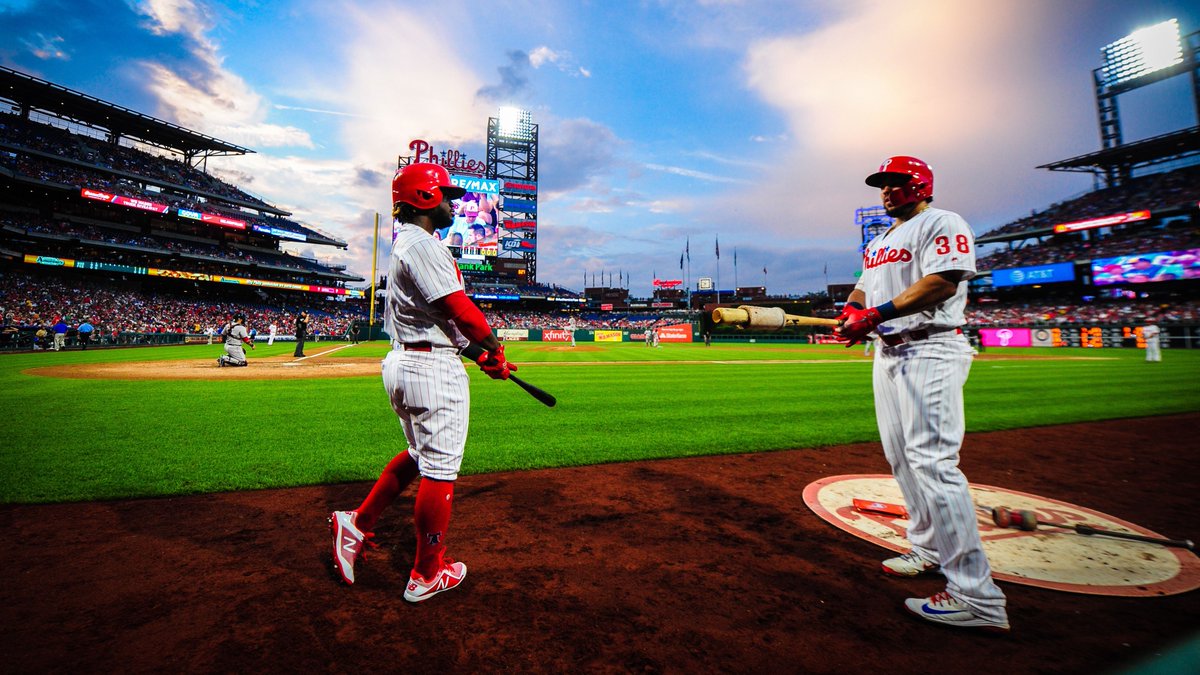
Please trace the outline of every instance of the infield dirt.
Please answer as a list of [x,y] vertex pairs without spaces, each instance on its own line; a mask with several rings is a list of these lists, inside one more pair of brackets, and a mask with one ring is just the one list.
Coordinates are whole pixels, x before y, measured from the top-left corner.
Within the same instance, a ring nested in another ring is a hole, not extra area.
[[[0,532],[7,552],[0,561],[0,646],[7,672],[495,672],[925,672],[944,669],[977,673],[1108,671],[1155,655],[1200,627],[1200,593],[1146,599],[1078,595],[1004,583],[1014,632],[1000,638],[928,625],[903,614],[902,599],[938,592],[942,579],[898,580],[879,573],[879,561],[889,552],[831,527],[807,509],[800,496],[805,484],[836,473],[888,473],[878,442],[849,446],[470,476],[459,479],[449,551],[470,566],[463,586],[415,607],[400,599],[412,560],[411,487],[384,516],[376,535],[381,547],[359,566],[356,586],[339,586],[330,574],[327,513],[356,506],[370,483],[117,502],[0,507]],[[1193,431],[1200,423],[1196,414],[969,435],[961,464],[971,480],[1054,497],[1110,513],[1171,536],[1196,538],[1195,501],[1200,485]]]

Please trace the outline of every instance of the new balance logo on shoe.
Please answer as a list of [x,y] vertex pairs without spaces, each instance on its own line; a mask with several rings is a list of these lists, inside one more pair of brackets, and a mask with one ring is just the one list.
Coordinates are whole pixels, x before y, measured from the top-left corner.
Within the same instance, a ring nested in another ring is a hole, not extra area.
[[346,511],[335,511],[330,516],[329,520],[333,538],[333,560],[335,569],[344,583],[351,585],[355,582],[354,566],[363,544],[365,536],[356,526],[357,513]]
[[466,564],[459,562],[447,561],[444,567],[436,574],[432,580],[427,581],[414,570],[410,576],[410,581],[405,590],[404,599],[410,602],[421,602],[441,592],[455,588],[462,582],[466,575]]

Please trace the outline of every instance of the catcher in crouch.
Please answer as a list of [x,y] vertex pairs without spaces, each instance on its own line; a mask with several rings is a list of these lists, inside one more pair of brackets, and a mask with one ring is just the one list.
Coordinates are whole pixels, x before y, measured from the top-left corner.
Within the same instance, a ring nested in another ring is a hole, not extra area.
[[235,367],[249,366],[243,345],[249,345],[251,349],[256,348],[244,324],[246,318],[241,314],[236,314],[231,321],[223,330],[225,354],[217,358],[217,366],[222,367],[228,366]]

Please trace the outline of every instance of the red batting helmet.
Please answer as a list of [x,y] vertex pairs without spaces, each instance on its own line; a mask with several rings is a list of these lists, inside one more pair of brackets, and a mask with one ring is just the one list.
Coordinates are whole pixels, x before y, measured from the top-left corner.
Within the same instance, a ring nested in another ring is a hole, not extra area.
[[901,206],[914,202],[932,199],[934,179],[931,167],[921,160],[910,156],[893,156],[884,161],[877,172],[868,176],[865,181],[867,185],[878,188],[883,187],[885,179],[889,176],[901,176],[907,179],[908,183],[903,186],[904,198],[903,202],[895,205]]
[[442,203],[443,198],[451,200],[461,198],[467,190],[452,184],[447,170],[440,165],[431,163],[413,163],[397,170],[392,181],[392,194],[393,204],[400,203],[409,204],[420,210],[432,209]]

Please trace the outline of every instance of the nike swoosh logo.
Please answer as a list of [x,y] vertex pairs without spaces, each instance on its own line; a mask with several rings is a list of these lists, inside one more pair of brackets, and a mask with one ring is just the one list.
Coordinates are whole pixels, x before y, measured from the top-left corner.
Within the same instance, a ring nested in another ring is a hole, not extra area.
[[928,603],[923,605],[923,611],[929,614],[940,615],[952,614],[960,612],[958,610],[949,610],[947,611],[932,609]]

